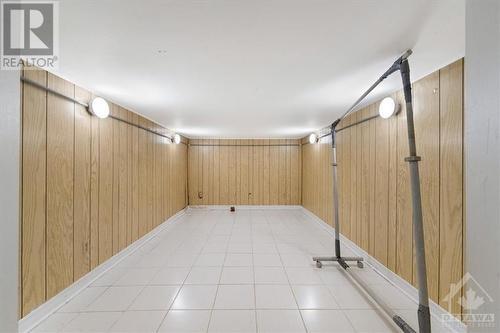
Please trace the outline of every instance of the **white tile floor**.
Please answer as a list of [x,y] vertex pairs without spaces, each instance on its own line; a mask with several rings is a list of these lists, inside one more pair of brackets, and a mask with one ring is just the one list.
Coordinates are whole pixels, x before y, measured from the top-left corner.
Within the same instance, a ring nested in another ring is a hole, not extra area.
[[[240,210],[235,213],[219,210],[191,209],[175,223],[114,267],[34,329],[33,332],[286,332],[398,332],[362,291],[334,264],[317,269],[311,259],[312,255],[326,255],[332,253],[332,237],[300,210],[287,209],[265,210]],[[367,266],[362,271],[357,268],[367,283],[416,328],[416,304]],[[433,322],[433,332],[446,331],[438,322]],[[353,255],[346,249],[344,255]]]

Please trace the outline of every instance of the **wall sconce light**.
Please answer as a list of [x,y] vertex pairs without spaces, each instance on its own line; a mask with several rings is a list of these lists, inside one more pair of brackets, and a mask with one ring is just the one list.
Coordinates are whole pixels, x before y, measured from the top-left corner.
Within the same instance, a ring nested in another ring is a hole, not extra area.
[[389,118],[396,113],[397,113],[398,105],[397,105],[392,97],[385,97],[381,102],[379,106],[379,114],[381,118],[387,119]]
[[318,142],[318,138],[317,134],[313,133],[312,132],[309,136],[309,142],[310,144],[314,144]]
[[174,133],[174,137],[173,140],[175,144],[180,144],[181,142],[181,137],[180,135],[176,133],[175,135]]
[[110,113],[110,111],[108,103],[103,98],[99,97],[94,97],[90,102],[88,107],[89,111],[89,112],[98,117],[103,119],[108,117]]

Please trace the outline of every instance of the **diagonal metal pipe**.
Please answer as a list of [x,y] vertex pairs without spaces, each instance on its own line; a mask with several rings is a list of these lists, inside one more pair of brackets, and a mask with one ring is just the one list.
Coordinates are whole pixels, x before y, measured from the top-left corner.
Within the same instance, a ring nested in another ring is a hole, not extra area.
[[425,256],[425,247],[420,188],[420,180],[418,163],[421,159],[417,154],[416,147],[411,90],[410,70],[408,58],[412,53],[411,49],[402,54],[355,102],[346,112],[331,125],[332,148],[333,164],[333,199],[335,231],[335,257],[314,257],[313,260],[317,262],[317,267],[321,268],[324,261],[335,261],[366,291],[381,308],[396,324],[405,333],[415,333],[414,329],[392,310],[380,297],[370,290],[369,286],[355,273],[351,270],[348,261],[356,261],[361,268],[363,257],[341,257],[340,234],[340,227],[338,210],[337,167],[336,144],[337,125],[354,110],[366,96],[390,75],[399,71],[401,75],[405,99],[409,150],[409,156],[405,159],[409,164],[413,215],[412,220],[416,253],[418,286],[419,294],[418,321],[420,333],[431,333],[430,315],[427,284],[427,274]]

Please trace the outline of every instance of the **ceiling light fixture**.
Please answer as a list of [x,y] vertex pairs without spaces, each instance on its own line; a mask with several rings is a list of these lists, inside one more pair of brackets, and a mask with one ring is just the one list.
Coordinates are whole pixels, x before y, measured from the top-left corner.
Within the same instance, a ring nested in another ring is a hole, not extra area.
[[317,134],[313,133],[312,132],[309,136],[309,142],[310,144],[314,144],[318,142],[318,138]]
[[181,137],[180,135],[176,133],[175,135],[174,133],[174,140],[173,140],[175,144],[177,144],[181,143]]
[[108,103],[103,98],[99,97],[95,97],[90,101],[88,109],[89,109],[90,113],[91,113],[99,118],[103,119],[108,117],[110,113],[110,111]]
[[397,106],[393,98],[391,97],[385,97],[381,102],[379,106],[379,114],[382,118],[387,119],[391,117],[396,112]]

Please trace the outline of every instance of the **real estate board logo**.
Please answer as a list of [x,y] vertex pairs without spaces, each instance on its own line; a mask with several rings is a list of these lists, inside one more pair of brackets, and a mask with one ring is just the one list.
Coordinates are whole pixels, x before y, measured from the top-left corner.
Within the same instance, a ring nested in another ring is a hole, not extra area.
[[[493,303],[493,299],[487,292],[468,271],[459,282],[450,284],[449,294],[445,295],[442,301],[447,305],[448,314],[442,316],[441,320],[449,326],[458,320],[464,323],[469,327],[475,327],[490,328],[495,327],[495,318],[494,313],[488,313],[481,310],[485,304]],[[462,309],[461,313],[454,313],[454,309],[457,305]]]
[[56,68],[58,57],[58,1],[1,1],[1,16],[2,20],[1,29],[1,69],[18,69],[23,62],[27,67]]

